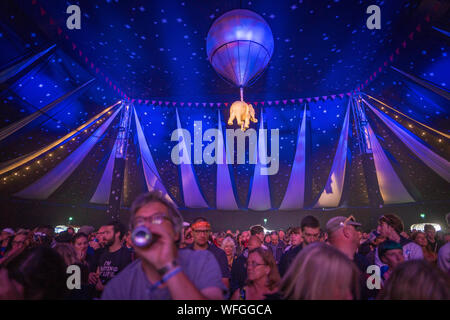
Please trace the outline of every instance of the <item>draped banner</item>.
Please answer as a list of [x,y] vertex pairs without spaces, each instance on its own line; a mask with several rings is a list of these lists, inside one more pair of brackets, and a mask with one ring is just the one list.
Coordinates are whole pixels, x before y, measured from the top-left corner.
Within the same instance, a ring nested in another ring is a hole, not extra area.
[[[189,163],[183,162],[179,164],[181,175],[183,195],[185,206],[191,208],[209,208],[200,190],[191,164],[189,158]],[[176,110],[177,122],[178,134],[178,138],[182,146],[181,150],[187,150],[192,147],[186,145],[186,139],[183,134],[177,108]],[[183,158],[187,156],[188,155],[183,155]]]
[[390,204],[414,202],[415,201],[408,192],[393,168],[378,141],[369,123],[367,124],[367,128],[372,149],[378,183],[381,195],[385,204]]
[[386,115],[376,110],[373,106],[363,99],[363,100],[369,107],[390,129],[400,140],[404,142],[407,147],[420,159],[429,167],[434,171],[440,176],[448,182],[450,182],[450,162],[435,153],[424,145],[418,141],[419,138],[404,128],[399,124],[393,121]]
[[261,112],[259,134],[257,147],[255,145],[256,151],[253,156],[256,157],[256,163],[252,180],[250,200],[249,199],[248,209],[262,211],[271,209],[271,201],[269,185],[268,175],[262,175],[261,172],[263,168],[268,166],[261,163],[267,163],[266,157],[267,155],[267,136],[263,132],[264,127],[263,122],[264,122],[263,115],[263,110],[261,107]]
[[49,52],[54,48],[57,46],[55,44],[47,49],[42,51],[35,55],[22,61],[17,63],[10,67],[0,72],[0,84],[2,84],[15,76],[38,60]]
[[80,164],[99,140],[108,128],[119,112],[122,107],[119,107],[107,121],[103,124],[79,147],[53,169],[41,178],[26,188],[14,195],[21,198],[34,199],[46,199],[61,186],[64,182],[74,171]]
[[303,208],[304,204],[305,180],[305,166],[306,144],[306,104],[305,104],[302,121],[298,131],[297,144],[295,156],[289,180],[287,189],[285,193],[284,197],[279,209],[282,210],[290,210],[299,209]]
[[60,103],[72,95],[88,85],[93,82],[96,78],[93,78],[80,86],[61,97],[55,100],[46,106],[40,109],[21,120],[18,121],[8,126],[0,131],[0,141],[6,138],[10,135],[24,127],[28,124]]
[[225,148],[221,121],[220,110],[218,110],[218,131],[219,131],[216,143],[216,149],[215,151],[217,155],[217,172],[216,195],[216,208],[220,210],[229,210],[233,211],[239,209],[235,197],[234,192],[226,157],[227,152]]
[[120,103],[120,101],[115,104],[107,108],[77,128],[61,138],[50,144],[36,151],[26,155],[1,163],[0,164],[0,175],[4,173],[12,170],[36,158],[67,140],[78,134],[87,127],[102,116]]
[[348,106],[341,133],[329,177],[323,191],[314,207],[314,208],[331,207],[335,207],[339,206],[343,190],[346,167],[346,163],[348,140],[348,135],[350,111],[350,98],[349,101]]
[[138,117],[136,110],[134,109],[135,120],[140,152],[142,160],[142,164],[147,188],[150,191],[155,190],[159,190],[165,195],[166,199],[170,201],[175,204],[173,200],[170,197],[166,189],[163,184],[158,172],[149,148]]
[[119,136],[120,132],[119,132],[111,152],[106,166],[99,183],[94,194],[90,200],[91,203],[102,204],[108,204],[110,195],[113,176],[114,167],[115,159],[115,155],[119,141]]

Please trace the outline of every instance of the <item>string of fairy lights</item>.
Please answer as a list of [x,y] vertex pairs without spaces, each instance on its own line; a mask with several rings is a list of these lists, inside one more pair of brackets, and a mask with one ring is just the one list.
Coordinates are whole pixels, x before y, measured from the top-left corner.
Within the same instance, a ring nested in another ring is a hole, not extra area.
[[[439,144],[439,147],[443,148],[445,144],[443,142],[448,139],[441,134],[436,130],[432,128],[424,128],[424,125],[413,119],[403,114],[399,111],[392,107],[386,104],[367,95],[371,99],[376,102],[375,106],[382,112],[389,116],[417,136],[421,138],[428,143],[435,142]],[[359,97],[358,100],[360,102],[363,100]],[[435,135],[431,132],[435,131]]]
[[15,170],[4,173],[0,180],[2,185],[6,185],[14,182],[18,182],[19,179],[27,177],[31,174],[39,174],[42,170],[45,172],[52,168],[52,164],[56,161],[66,157],[82,143],[87,139],[92,136],[91,134],[101,126],[106,119],[111,115],[112,111],[109,111],[104,114],[98,119],[90,124],[89,127],[81,131],[77,132],[75,137],[68,139],[58,146],[56,146],[35,159],[32,160],[20,166]]

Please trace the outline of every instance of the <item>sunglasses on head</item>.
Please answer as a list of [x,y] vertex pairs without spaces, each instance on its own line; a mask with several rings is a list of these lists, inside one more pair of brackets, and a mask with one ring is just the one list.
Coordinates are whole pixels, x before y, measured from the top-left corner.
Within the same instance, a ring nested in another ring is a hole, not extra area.
[[346,226],[350,221],[352,222],[356,222],[356,220],[353,215],[349,215],[351,216],[347,217],[347,219],[340,223],[342,226]]

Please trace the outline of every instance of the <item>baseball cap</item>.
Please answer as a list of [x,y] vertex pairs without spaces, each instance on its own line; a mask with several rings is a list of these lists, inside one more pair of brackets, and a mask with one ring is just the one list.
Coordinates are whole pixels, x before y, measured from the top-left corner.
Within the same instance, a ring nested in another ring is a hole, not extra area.
[[6,232],[12,235],[16,234],[15,233],[13,229],[9,228],[6,228],[2,230],[2,232]]
[[327,223],[326,226],[326,230],[328,234],[332,234],[334,232],[338,230],[346,225],[361,226],[361,224],[357,222],[353,216],[346,217],[342,216],[332,217]]
[[398,249],[402,250],[403,249],[401,245],[401,244],[391,240],[386,240],[379,245],[378,249],[379,257],[383,257],[387,251],[391,250]]
[[78,233],[83,233],[87,235],[88,235],[94,232],[94,227],[86,225],[85,225],[81,227],[80,227],[78,231]]

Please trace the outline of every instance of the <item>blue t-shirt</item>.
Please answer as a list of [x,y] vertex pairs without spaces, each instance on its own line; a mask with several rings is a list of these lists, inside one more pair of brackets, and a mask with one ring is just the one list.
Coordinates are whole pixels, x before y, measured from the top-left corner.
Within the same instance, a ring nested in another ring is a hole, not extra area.
[[[142,267],[141,259],[137,259],[107,283],[102,295],[102,300],[172,300],[168,287],[152,289],[152,285],[145,274]],[[184,273],[191,281],[198,290],[212,287],[216,287],[225,291],[226,289],[221,279],[221,270],[213,254],[206,250],[202,250],[196,251],[187,249],[182,249],[178,251],[178,256],[177,260]]]

